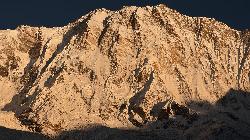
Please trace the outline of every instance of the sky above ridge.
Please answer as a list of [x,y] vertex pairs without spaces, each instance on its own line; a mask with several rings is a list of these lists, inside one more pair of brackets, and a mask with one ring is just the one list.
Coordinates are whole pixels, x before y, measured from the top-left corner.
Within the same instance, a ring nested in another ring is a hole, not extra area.
[[225,23],[231,27],[239,30],[250,29],[250,0],[43,0],[39,1],[33,0],[1,0],[0,9],[0,29],[14,29],[19,25],[42,26],[48,27],[61,26],[67,25],[68,23],[73,21],[93,10],[100,8],[105,8],[111,10],[118,10],[125,6],[142,6],[151,5],[164,4],[171,8],[176,10],[183,14],[191,16],[195,16],[210,17]]

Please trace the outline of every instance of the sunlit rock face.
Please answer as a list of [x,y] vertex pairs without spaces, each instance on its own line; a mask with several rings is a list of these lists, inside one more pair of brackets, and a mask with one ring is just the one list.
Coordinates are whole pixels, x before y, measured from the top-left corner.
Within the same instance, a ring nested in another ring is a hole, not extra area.
[[222,23],[210,18],[185,16],[163,5],[148,7],[125,7],[118,11],[111,11],[104,9],[95,10],[66,26],[52,28],[21,26],[14,30],[0,31],[0,79],[1,87],[0,104],[3,111],[14,112],[20,123],[20,127],[25,127],[32,131],[40,132],[44,134],[53,135],[66,131],[80,128],[89,125],[97,124],[112,128],[125,128],[132,129],[136,128],[152,130],[159,129],[167,129],[158,135],[168,135],[170,129],[176,132],[176,138],[184,137],[193,139],[222,138],[250,138],[250,119],[246,116],[250,115],[250,64],[249,60],[250,48],[250,32],[234,30]]

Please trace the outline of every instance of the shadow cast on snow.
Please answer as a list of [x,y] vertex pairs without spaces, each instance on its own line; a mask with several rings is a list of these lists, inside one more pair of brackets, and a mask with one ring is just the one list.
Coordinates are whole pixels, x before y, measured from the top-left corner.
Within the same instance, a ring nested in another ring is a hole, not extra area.
[[[143,128],[133,129],[111,128],[103,126],[97,125],[90,127],[86,129],[82,129],[62,132],[60,135],[52,139],[61,140],[129,140],[156,140],[179,139],[228,139],[226,140],[236,139],[243,140],[250,139],[250,119],[248,118],[250,114],[250,93],[245,91],[230,89],[226,95],[220,99],[213,105],[206,102],[190,102],[189,109],[199,112],[195,119],[186,123],[181,123],[188,115],[180,113],[172,118],[171,117],[167,120],[158,120],[154,122],[148,122]],[[32,139],[38,139],[44,140],[49,138],[39,133],[35,133],[27,132],[0,127],[0,140],[8,140],[23,139],[27,140]],[[155,127],[159,123],[163,124],[162,127]]]
[[37,133],[28,132],[19,130],[11,129],[0,126],[0,139],[3,140],[48,140],[49,138],[41,134]]

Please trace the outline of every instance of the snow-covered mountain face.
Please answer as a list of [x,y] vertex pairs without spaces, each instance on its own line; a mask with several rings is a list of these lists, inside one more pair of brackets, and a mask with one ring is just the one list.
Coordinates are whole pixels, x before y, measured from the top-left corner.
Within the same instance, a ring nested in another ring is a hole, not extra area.
[[213,19],[202,17],[188,17],[168,8],[164,5],[149,7],[125,7],[118,11],[110,11],[103,9],[96,10],[82,17],[75,22],[63,27],[52,28],[21,26],[14,30],[8,30],[0,31],[0,106],[3,111],[14,112],[16,118],[21,122],[20,127],[24,126],[30,130],[52,135],[65,131],[84,127],[95,124],[102,125],[112,128],[125,128],[132,129],[136,128],[161,131],[157,136],[166,135],[176,131],[175,138],[211,139],[216,138],[234,138],[245,139],[250,138],[250,119],[246,116],[250,115],[250,31],[239,31],[232,29],[226,25]]

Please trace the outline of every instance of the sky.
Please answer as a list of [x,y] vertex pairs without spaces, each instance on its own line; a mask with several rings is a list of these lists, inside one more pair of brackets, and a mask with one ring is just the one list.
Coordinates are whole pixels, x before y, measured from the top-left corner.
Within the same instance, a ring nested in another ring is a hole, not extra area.
[[0,29],[14,29],[20,25],[41,26],[49,27],[62,26],[66,25],[91,11],[95,9],[101,8],[105,8],[111,10],[118,10],[125,6],[142,6],[151,5],[164,4],[171,8],[176,10],[183,14],[191,16],[198,16],[214,18],[225,23],[231,27],[239,30],[250,29],[250,0],[39,0],[1,0],[0,7]]

